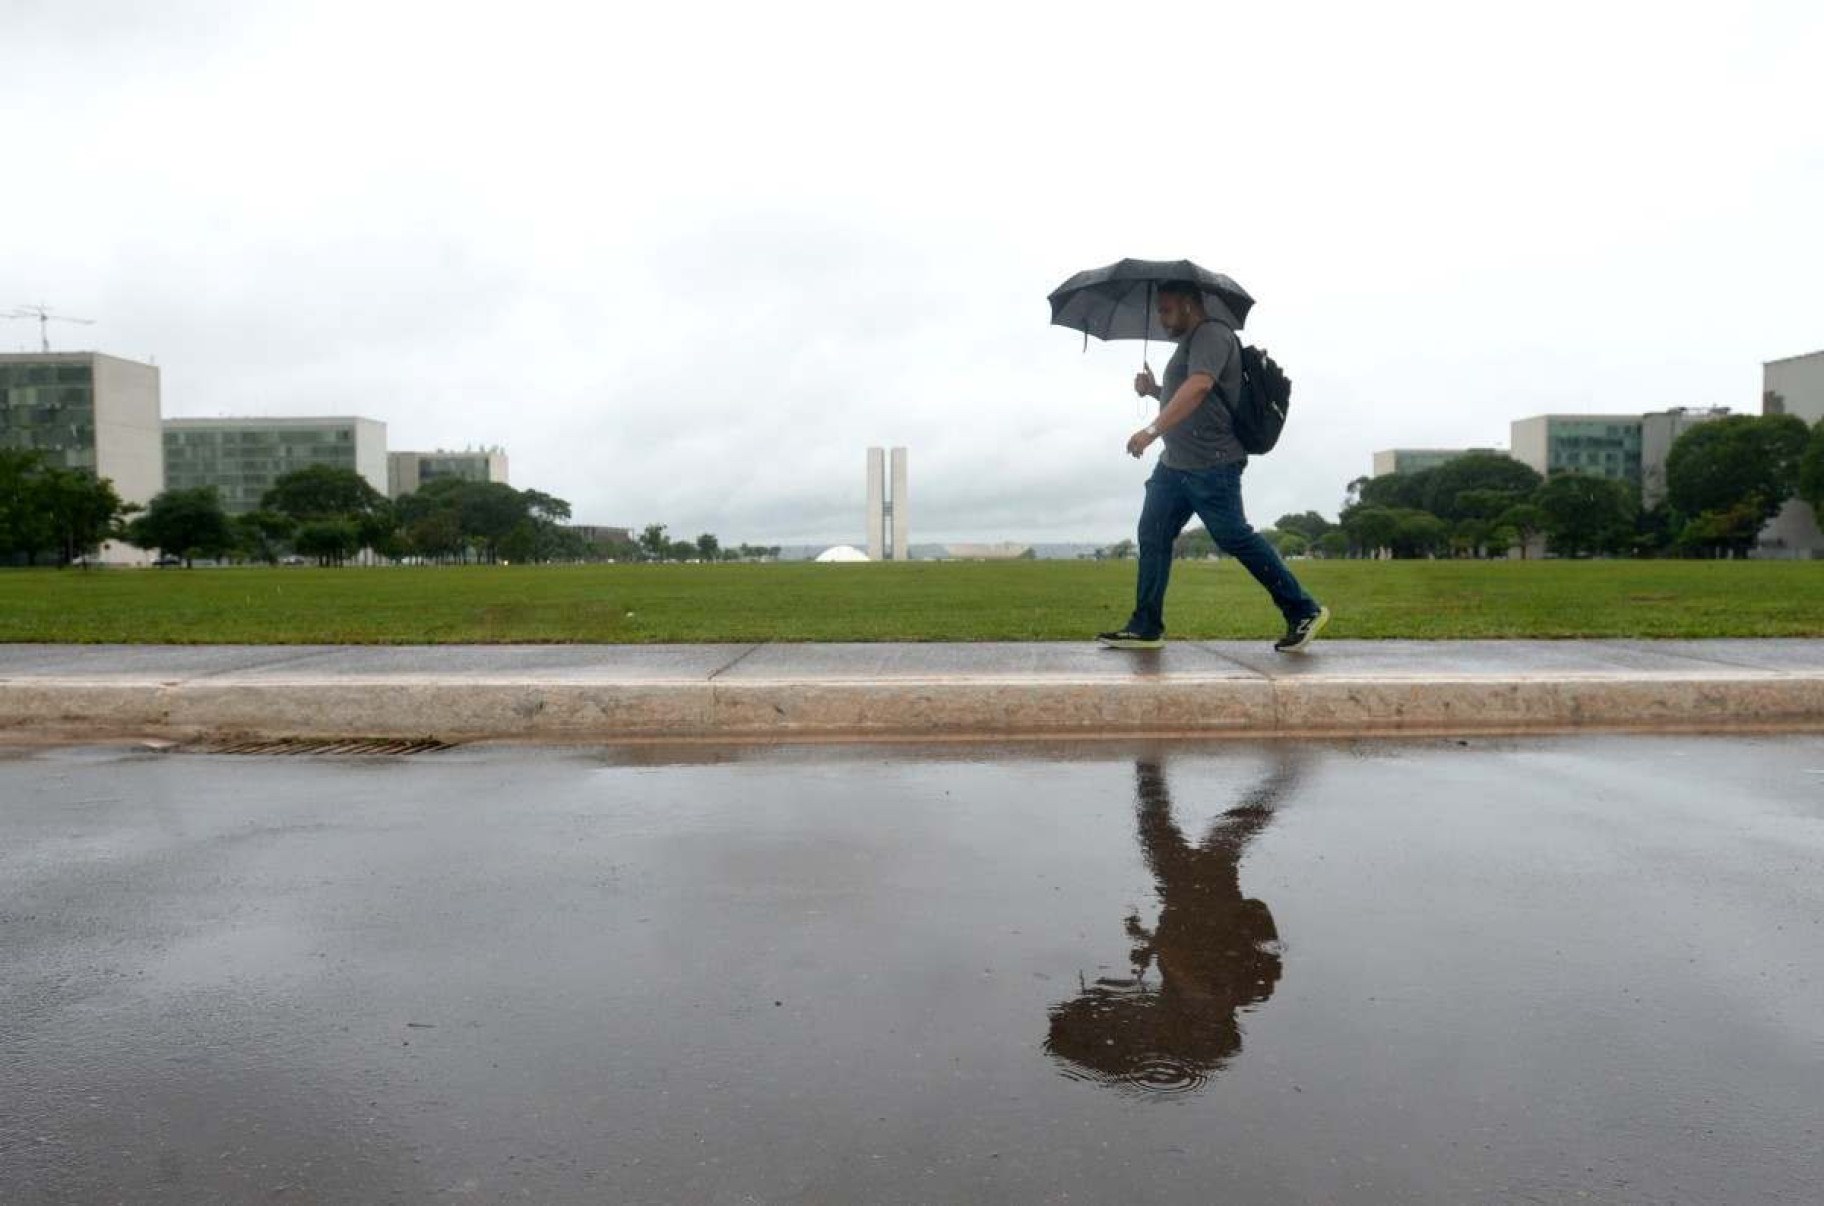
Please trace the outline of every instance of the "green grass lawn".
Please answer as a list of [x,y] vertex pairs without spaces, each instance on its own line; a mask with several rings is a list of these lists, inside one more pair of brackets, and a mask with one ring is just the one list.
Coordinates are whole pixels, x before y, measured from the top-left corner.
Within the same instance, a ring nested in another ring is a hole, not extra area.
[[[1136,570],[1132,562],[913,563],[902,564],[656,565],[534,567],[0,571],[0,642],[331,643],[1079,640],[1126,620]],[[1395,562],[1299,561],[1293,568],[1335,615],[1329,637],[1416,638],[1824,636],[1824,562]],[[1281,623],[1263,591],[1233,561],[1181,563],[1175,568],[1166,615],[1174,638],[1259,638],[1277,635]]]

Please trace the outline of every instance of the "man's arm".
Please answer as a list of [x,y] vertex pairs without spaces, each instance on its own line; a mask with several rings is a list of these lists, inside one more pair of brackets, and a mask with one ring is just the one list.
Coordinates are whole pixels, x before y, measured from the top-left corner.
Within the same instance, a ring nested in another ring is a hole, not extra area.
[[1160,434],[1182,422],[1201,405],[1214,387],[1215,379],[1209,373],[1197,372],[1189,375],[1151,425],[1134,433],[1128,442],[1127,449],[1131,456],[1139,457]]
[[1204,400],[1214,387],[1214,376],[1202,372],[1190,374],[1161,412],[1153,425],[1162,432],[1176,426],[1191,414]]

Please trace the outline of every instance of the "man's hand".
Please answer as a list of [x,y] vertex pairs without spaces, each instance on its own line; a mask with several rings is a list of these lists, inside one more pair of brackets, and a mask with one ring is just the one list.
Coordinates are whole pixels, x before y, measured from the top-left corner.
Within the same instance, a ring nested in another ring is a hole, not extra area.
[[1149,429],[1142,428],[1131,435],[1126,446],[1129,455],[1137,459],[1142,456],[1147,447],[1157,438]]
[[1134,382],[1134,387],[1137,394],[1143,397],[1158,397],[1160,393],[1160,387],[1154,379],[1149,366],[1143,364],[1143,370],[1135,375]]

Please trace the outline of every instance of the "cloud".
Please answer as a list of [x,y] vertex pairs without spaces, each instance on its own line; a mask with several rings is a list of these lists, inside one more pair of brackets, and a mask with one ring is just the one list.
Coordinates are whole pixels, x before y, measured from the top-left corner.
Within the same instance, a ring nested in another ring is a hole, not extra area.
[[861,539],[864,448],[909,446],[914,539],[1115,539],[1132,528],[1144,472],[1120,447],[1142,416],[1128,387],[1140,347],[1091,344],[1046,326],[1045,294],[1072,271],[1123,256],[1190,257],[1236,275],[1260,300],[1249,330],[1296,379],[1294,421],[1280,450],[1248,470],[1254,520],[1334,505],[1377,447],[1505,444],[1509,420],[1553,409],[1636,410],[1679,404],[1757,405],[1759,360],[1815,348],[1824,159],[1808,93],[1824,23],[1807,5],[1446,5],[1174,6],[1144,17],[1098,4],[929,5],[886,13],[852,5],[501,6],[329,1],[321,4],[25,4],[0,92],[14,171],[0,237],[7,289],[99,321],[82,337],[163,366],[167,414],[354,412],[386,421],[394,448],[504,444],[515,481],[570,499],[579,518],[770,542]]

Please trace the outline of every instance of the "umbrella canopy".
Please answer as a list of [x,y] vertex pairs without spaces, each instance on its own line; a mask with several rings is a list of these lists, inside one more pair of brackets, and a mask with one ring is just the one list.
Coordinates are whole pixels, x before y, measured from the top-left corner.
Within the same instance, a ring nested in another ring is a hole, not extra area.
[[1158,261],[1123,259],[1113,264],[1075,274],[1049,295],[1053,323],[1105,340],[1163,340],[1169,337],[1153,312],[1158,286],[1173,281],[1191,281],[1201,287],[1206,314],[1241,329],[1254,299],[1232,278],[1203,268],[1188,260]]

